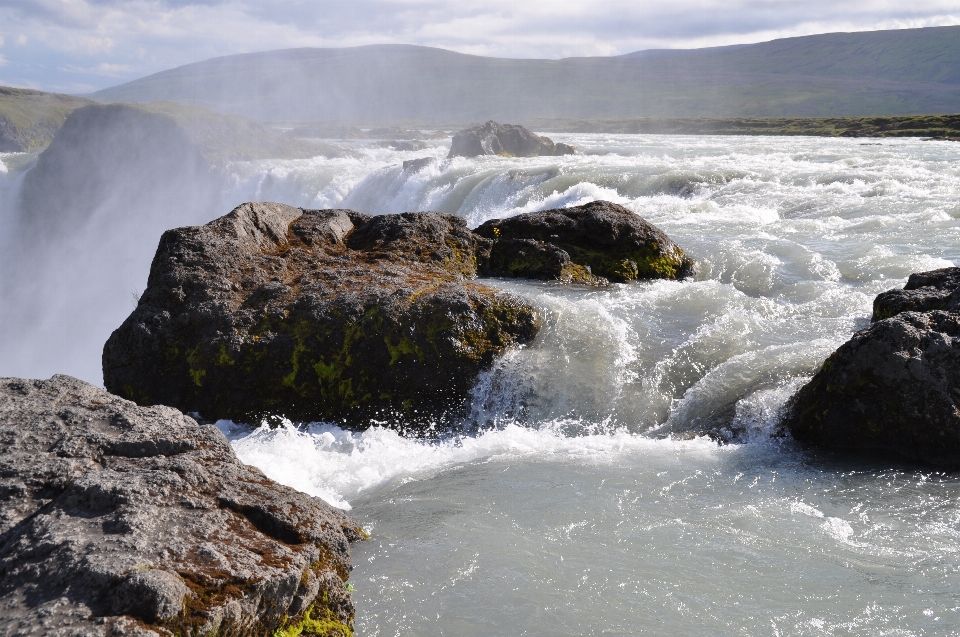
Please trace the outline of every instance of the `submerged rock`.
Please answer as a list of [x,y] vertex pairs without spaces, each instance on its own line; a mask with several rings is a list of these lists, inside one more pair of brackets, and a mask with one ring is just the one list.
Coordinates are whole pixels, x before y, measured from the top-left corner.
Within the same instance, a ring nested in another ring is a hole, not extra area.
[[104,384],[111,391],[142,404],[167,404],[211,418],[228,418],[250,422],[271,414],[298,420],[328,420],[358,427],[385,420],[395,427],[428,428],[454,419],[466,406],[467,396],[478,375],[511,345],[530,342],[538,331],[538,318],[532,308],[520,299],[467,279],[475,275],[478,261],[487,260],[492,242],[471,232],[461,217],[436,213],[410,213],[373,217],[347,210],[303,210],[280,204],[249,203],[204,226],[181,228],[164,233],[152,265],[148,285],[135,311],[109,338],[103,352]]
[[575,153],[576,148],[562,143],[555,143],[550,139],[536,134],[519,125],[502,125],[494,121],[489,121],[483,125],[461,131],[454,135],[448,157],[474,157],[482,155],[496,155],[522,157],[549,156],[557,156]]
[[891,452],[910,459],[945,467],[960,467],[960,315],[953,310],[960,269],[947,269],[912,275],[905,289],[888,291],[878,296],[874,306],[874,322],[867,328],[858,332],[828,358],[812,380],[797,393],[788,405],[783,423],[797,440],[827,447]]
[[494,241],[489,259],[482,267],[483,273],[495,276],[523,277],[604,284],[608,281],[621,282],[658,278],[680,279],[693,274],[693,263],[676,244],[657,228],[626,208],[606,201],[596,201],[581,206],[557,209],[519,215],[506,219],[490,220],[476,229],[476,234]]
[[364,532],[345,514],[312,497],[272,482],[256,469],[240,463],[224,436],[214,426],[202,426],[171,407],[140,407],[69,376],[56,376],[46,381],[0,378],[0,633],[7,635],[182,635],[261,636],[322,618],[331,629],[349,635],[355,610],[344,585],[352,566],[348,541],[360,539]]
[[433,157],[425,157],[409,160],[402,161],[402,167],[404,171],[413,174],[417,173],[428,167],[437,163],[437,158]]

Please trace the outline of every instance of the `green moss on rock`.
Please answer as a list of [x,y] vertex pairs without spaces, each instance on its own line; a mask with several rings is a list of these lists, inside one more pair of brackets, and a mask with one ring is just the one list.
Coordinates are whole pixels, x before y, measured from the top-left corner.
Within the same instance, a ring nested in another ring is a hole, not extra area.
[[484,223],[475,231],[493,242],[489,258],[481,266],[483,273],[497,276],[524,277],[599,284],[661,278],[680,279],[693,273],[693,262],[662,232],[626,208],[609,202],[597,201],[582,206],[538,212]]
[[339,621],[337,617],[327,609],[318,609],[312,604],[299,620],[285,625],[273,632],[273,637],[297,637],[301,636],[322,637],[353,637],[354,631],[347,625]]
[[[138,402],[171,404],[209,417],[258,422],[262,419],[326,420],[360,428],[375,422],[393,421],[414,431],[456,420],[466,407],[469,391],[478,375],[511,345],[529,342],[537,333],[540,321],[532,307],[514,297],[466,279],[464,274],[490,246],[468,230],[460,217],[422,213],[373,218],[347,211],[305,211],[250,203],[208,226],[170,231],[161,242],[148,286],[136,311],[110,338],[104,350],[104,383]],[[210,280],[235,282],[229,286],[205,283]]]

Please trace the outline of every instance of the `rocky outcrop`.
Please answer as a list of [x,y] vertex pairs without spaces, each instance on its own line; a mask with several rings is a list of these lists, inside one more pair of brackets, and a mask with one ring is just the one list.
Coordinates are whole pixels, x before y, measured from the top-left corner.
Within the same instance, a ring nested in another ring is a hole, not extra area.
[[798,392],[788,405],[783,423],[797,440],[827,447],[890,452],[906,458],[944,467],[960,467],[960,315],[953,310],[960,269],[951,268],[912,275],[905,289],[888,291],[878,296],[874,305],[874,322],[867,328],[858,332],[827,359],[813,379]]
[[410,213],[373,217],[347,210],[303,210],[279,204],[244,204],[229,214],[202,227],[181,228],[164,233],[152,265],[147,288],[136,309],[106,342],[103,355],[104,382],[108,390],[142,404],[167,404],[211,418],[228,418],[250,422],[271,414],[299,420],[328,420],[358,427],[384,421],[421,430],[443,425],[461,412],[477,376],[511,345],[530,342],[539,329],[535,310],[519,299],[469,280],[489,254],[492,242],[469,231],[463,218],[435,213]]
[[493,241],[490,257],[481,267],[481,272],[488,275],[580,282],[604,285],[609,281],[620,282],[659,278],[679,279],[693,274],[693,263],[667,235],[626,208],[606,201],[596,201],[581,206],[543,211],[488,221],[475,230],[477,234]]
[[519,125],[502,125],[494,121],[489,121],[483,125],[460,131],[454,135],[448,157],[474,157],[482,155],[496,155],[516,157],[553,156],[573,154],[576,149],[566,144],[554,142],[547,137],[539,136]]
[[937,309],[952,311],[960,310],[960,268],[953,267],[912,274],[904,288],[890,290],[880,294],[874,299],[872,321],[877,321],[892,317],[904,311],[912,311],[923,312]]
[[270,481],[258,470],[240,463],[223,435],[169,407],[141,407],[68,376],[56,376],[46,381],[0,378],[0,633],[5,635],[90,636],[210,635],[258,637],[280,631],[284,634],[350,635],[354,610],[345,583],[351,568],[349,541],[359,539],[364,533],[348,516],[317,499]]

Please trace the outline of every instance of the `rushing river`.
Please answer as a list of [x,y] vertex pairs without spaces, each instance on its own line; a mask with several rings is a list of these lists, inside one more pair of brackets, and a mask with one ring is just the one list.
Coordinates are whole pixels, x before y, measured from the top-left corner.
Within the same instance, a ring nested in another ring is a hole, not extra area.
[[[668,233],[700,265],[695,281],[616,285],[604,290],[510,281],[490,282],[525,297],[542,310],[546,325],[532,346],[509,353],[476,387],[472,418],[486,426],[483,433],[431,441],[408,440],[380,428],[357,434],[323,424],[248,432],[223,423],[240,457],[277,480],[352,510],[373,538],[354,547],[358,636],[624,635],[960,635],[960,475],[929,472],[885,458],[850,459],[799,449],[789,439],[771,437],[782,405],[833,349],[868,322],[873,297],[916,272],[960,263],[960,144],[911,140],[832,140],[804,138],[554,135],[553,139],[577,145],[583,154],[561,158],[443,160],[449,143],[435,142],[428,151],[401,153],[356,144],[362,159],[251,162],[232,166],[222,211],[245,200],[271,200],[309,207],[348,207],[373,214],[432,209],[464,216],[473,227],[490,218],[605,199],[625,205]],[[403,172],[399,162],[429,154],[441,160],[417,173]],[[723,445],[699,434],[709,429],[735,441]]]
[[[873,297],[915,272],[960,263],[960,145],[935,142],[775,138],[555,135],[585,152],[572,158],[445,160],[413,175],[402,172],[398,160],[446,153],[442,143],[428,153],[365,152],[369,159],[248,164],[235,169],[236,200],[273,199],[315,207],[341,206],[376,213],[431,209],[463,215],[472,227],[492,218],[604,198],[624,205],[663,229],[700,263],[696,281],[647,283],[596,290],[542,284],[496,282],[542,307],[547,325],[533,345],[509,355],[477,386],[474,417],[491,425],[487,433],[435,442],[412,441],[380,429],[354,435],[328,426],[234,434],[238,454],[280,481],[352,509],[373,537],[354,548],[358,635],[370,636],[487,635],[960,635],[960,479],[881,459],[851,460],[804,451],[770,434],[784,401],[842,341],[867,324]],[[738,444],[722,445],[690,433],[725,428],[742,433]]]

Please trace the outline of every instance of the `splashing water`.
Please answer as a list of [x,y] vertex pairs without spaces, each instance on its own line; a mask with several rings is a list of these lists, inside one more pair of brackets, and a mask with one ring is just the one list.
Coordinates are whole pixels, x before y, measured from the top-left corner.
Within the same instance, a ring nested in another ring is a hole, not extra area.
[[[868,322],[873,297],[916,271],[951,265],[960,257],[960,145],[885,139],[882,146],[862,146],[857,140],[561,135],[585,154],[562,158],[446,160],[440,143],[425,153],[368,152],[366,161],[276,162],[235,180],[241,190],[256,182],[259,193],[303,205],[350,207],[373,213],[431,209],[464,216],[472,227],[492,218],[603,199],[623,204],[665,230],[700,264],[696,281],[616,285],[605,291],[510,280],[490,283],[528,298],[545,315],[544,329],[531,346],[508,353],[475,387],[472,420],[486,427],[480,433],[430,441],[404,439],[383,428],[354,434],[329,425],[229,432],[239,455],[275,479],[347,507],[366,524],[374,539],[355,548],[359,635],[742,635],[960,635],[960,601],[954,579],[960,576],[960,484],[953,474],[930,474],[883,459],[848,459],[795,448],[789,440],[769,437],[783,405],[833,349]],[[398,163],[427,153],[439,161],[409,175]],[[721,446],[701,433],[740,442]]]
[[[851,459],[796,448],[789,440],[769,437],[782,406],[831,351],[868,322],[874,295],[901,284],[910,273],[959,263],[960,251],[960,145],[885,138],[879,147],[847,139],[552,135],[583,153],[559,158],[444,158],[447,146],[437,141],[427,151],[400,153],[353,143],[361,159],[248,162],[231,165],[221,212],[251,198],[311,207],[348,207],[375,214],[431,209],[461,215],[472,227],[492,218],[603,199],[623,204],[664,230],[700,264],[695,281],[617,285],[601,290],[505,280],[490,283],[529,299],[546,318],[535,343],[507,354],[475,386],[472,417],[480,432],[428,441],[405,439],[383,428],[357,433],[322,424],[247,431],[220,422],[241,458],[274,479],[348,508],[371,530],[374,539],[354,546],[359,635],[960,635],[960,483],[956,475],[931,473],[884,459]],[[401,161],[427,156],[438,159],[419,172],[403,171]],[[703,432],[738,444],[718,444]]]

